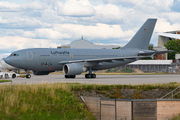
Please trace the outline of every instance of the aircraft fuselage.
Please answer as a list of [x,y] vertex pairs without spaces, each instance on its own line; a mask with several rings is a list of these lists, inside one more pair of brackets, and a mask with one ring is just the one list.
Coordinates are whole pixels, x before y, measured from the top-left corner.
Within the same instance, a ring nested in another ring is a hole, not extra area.
[[[8,64],[10,64],[17,67],[22,69],[26,69],[42,71],[49,71],[62,70],[63,66],[64,65],[59,63],[62,61],[70,61],[88,59],[93,59],[106,58],[123,57],[135,56],[139,53],[140,49],[133,49],[135,50],[130,49],[126,50],[127,49],[65,49],[47,48],[35,48],[31,49],[26,49],[14,52],[12,54],[8,59],[14,62],[10,63]],[[81,63],[88,67],[93,66],[92,69],[95,70],[99,70],[111,68],[126,64],[132,62],[136,60],[137,59],[127,59],[123,60],[116,60],[101,62],[85,63]],[[7,58],[6,61],[8,61]],[[90,64],[90,66],[87,65]]]

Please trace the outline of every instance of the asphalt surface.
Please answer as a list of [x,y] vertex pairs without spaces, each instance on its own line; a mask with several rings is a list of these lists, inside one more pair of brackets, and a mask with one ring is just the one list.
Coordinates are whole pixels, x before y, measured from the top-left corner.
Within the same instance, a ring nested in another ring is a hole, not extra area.
[[[98,84],[146,84],[163,83],[176,82],[180,82],[180,75],[172,75],[168,74],[164,75],[97,75],[97,78],[93,79],[85,79],[84,75],[77,75],[75,79],[66,79],[65,80],[64,75],[58,74],[49,74],[51,75],[40,76],[36,76],[32,75],[31,79],[23,78],[14,78],[16,79],[8,78],[13,81],[12,82],[12,84],[18,84],[24,83],[29,84],[46,83],[57,83],[59,82],[64,83],[68,82],[69,83],[81,83]],[[11,84],[11,83],[0,83],[1,84]]]

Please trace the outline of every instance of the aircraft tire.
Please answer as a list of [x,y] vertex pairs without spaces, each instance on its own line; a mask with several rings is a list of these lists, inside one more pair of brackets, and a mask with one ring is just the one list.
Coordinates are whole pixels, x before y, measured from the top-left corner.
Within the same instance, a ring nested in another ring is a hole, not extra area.
[[12,78],[16,78],[16,74],[14,74],[13,73]]
[[65,75],[65,78],[69,78],[69,75]]
[[92,78],[96,78],[96,74],[92,74],[91,77]]
[[65,75],[65,78],[75,78],[77,76],[75,75]]
[[9,78],[9,75],[7,74],[5,74],[5,79]]
[[71,78],[75,78],[77,76],[75,75],[71,75]]
[[28,74],[27,73],[26,78],[30,79],[32,77],[30,76],[32,75]]
[[91,78],[91,74],[87,74],[86,73],[85,78]]

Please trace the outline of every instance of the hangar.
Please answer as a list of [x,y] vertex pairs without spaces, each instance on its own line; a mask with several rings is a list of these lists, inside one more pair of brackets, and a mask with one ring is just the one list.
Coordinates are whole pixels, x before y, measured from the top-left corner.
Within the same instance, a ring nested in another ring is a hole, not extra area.
[[119,69],[122,69],[127,67],[133,69],[138,69],[144,72],[150,73],[155,72],[165,72],[169,73],[173,71],[171,70],[176,66],[174,65],[172,60],[139,60],[134,62],[133,62],[123,66],[120,66]]
[[86,49],[111,49],[116,48],[121,46],[117,45],[101,45],[99,42],[96,44],[83,39],[83,36],[80,40],[74,41],[70,43],[65,45],[59,46],[56,48],[71,48]]

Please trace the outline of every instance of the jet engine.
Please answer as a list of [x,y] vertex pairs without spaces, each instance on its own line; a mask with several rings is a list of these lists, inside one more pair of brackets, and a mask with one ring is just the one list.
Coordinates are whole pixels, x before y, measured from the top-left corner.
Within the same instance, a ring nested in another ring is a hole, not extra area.
[[52,71],[39,71],[33,70],[33,74],[36,75],[47,75]]
[[82,66],[82,65],[75,63],[71,63],[73,64],[65,64],[63,67],[63,71],[65,75],[77,75],[82,73],[83,72],[87,71],[87,68]]

